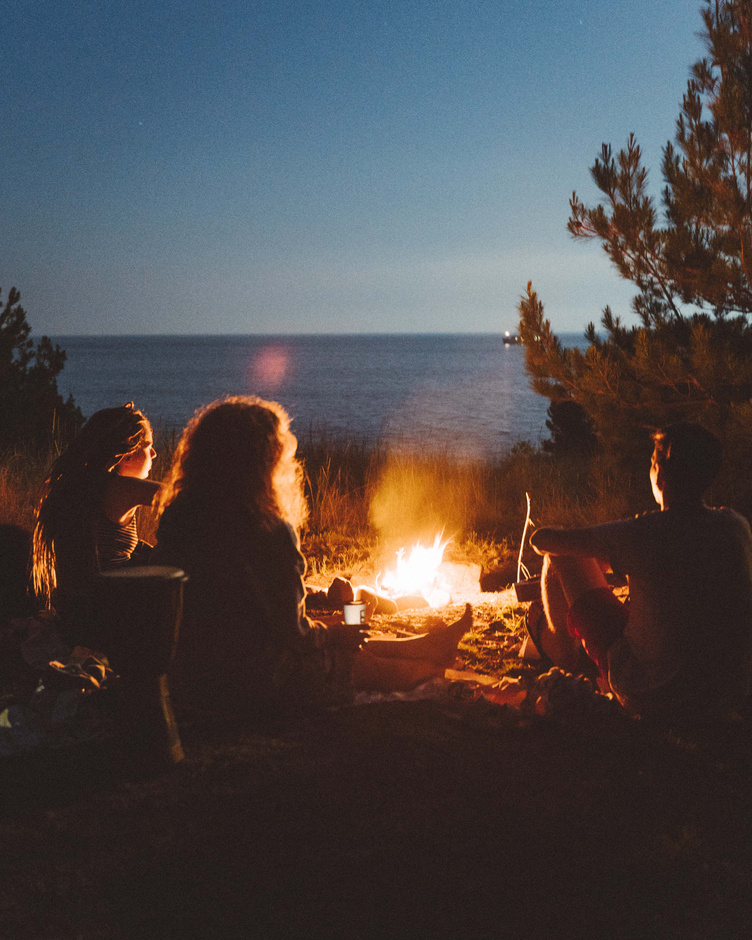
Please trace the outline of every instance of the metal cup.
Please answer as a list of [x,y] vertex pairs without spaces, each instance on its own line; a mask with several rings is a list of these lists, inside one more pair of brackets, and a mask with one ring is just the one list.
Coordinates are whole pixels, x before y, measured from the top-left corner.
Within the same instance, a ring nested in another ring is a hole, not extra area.
[[358,601],[345,603],[343,607],[344,619],[345,624],[352,625],[359,625],[365,623],[366,613],[366,606],[364,602]]

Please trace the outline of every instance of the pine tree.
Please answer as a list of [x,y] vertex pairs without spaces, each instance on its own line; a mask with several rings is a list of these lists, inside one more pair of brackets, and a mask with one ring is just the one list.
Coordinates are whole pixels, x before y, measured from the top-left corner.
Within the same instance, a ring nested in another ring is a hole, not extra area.
[[[573,192],[568,230],[576,238],[599,240],[620,275],[638,288],[632,304],[640,325],[628,327],[607,307],[602,313],[600,337],[591,322],[585,333],[589,346],[585,352],[564,349],[544,316],[542,305],[530,284],[520,303],[520,334],[526,345],[526,363],[534,389],[554,402],[570,400],[580,405],[591,418],[605,455],[623,471],[634,470],[644,458],[648,428],[681,419],[700,420],[722,436],[734,457],[737,477],[752,464],[752,296],[752,0],[705,0],[701,13],[707,55],[693,65],[676,127],[675,145],[669,142],[663,151],[663,224],[647,188],[648,175],[633,134],[616,157],[605,143],[590,172],[602,198],[598,206],[586,207]],[[752,512],[752,487],[749,495],[735,494]]]
[[20,292],[12,287],[5,303],[0,302],[0,450],[22,443],[42,445],[69,437],[83,422],[82,414],[71,397],[65,402],[57,389],[57,378],[65,363],[65,352],[44,336],[35,346],[30,337],[31,330],[20,302]]

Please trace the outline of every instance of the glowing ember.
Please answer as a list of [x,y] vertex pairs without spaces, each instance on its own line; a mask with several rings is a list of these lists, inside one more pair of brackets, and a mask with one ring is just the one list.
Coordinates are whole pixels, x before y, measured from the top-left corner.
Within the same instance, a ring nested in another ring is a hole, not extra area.
[[425,547],[419,542],[411,549],[408,557],[402,548],[397,553],[396,567],[388,571],[377,580],[378,590],[388,596],[393,597],[422,595],[432,608],[444,606],[451,601],[451,594],[441,582],[438,571],[443,559],[444,550],[449,540],[442,541],[441,534],[437,534],[432,546]]

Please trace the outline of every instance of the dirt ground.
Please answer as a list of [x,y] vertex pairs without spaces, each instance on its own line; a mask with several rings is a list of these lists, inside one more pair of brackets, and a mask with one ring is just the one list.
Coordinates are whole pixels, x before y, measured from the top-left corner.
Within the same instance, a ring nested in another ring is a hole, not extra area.
[[[5,760],[0,818],[0,937],[11,938],[418,938],[446,937],[747,938],[752,930],[752,719],[746,714],[715,728],[659,728],[632,721],[612,709],[574,709],[549,718],[487,703],[465,682],[454,682],[430,700],[385,700],[312,715],[273,728],[210,712],[181,717],[180,732],[187,758],[168,774],[141,778],[137,759],[126,765],[113,742]],[[457,668],[518,675],[541,668],[518,659],[521,611],[508,597],[477,597],[474,629],[461,647]],[[414,633],[431,614],[411,612],[391,618],[383,626]],[[440,613],[446,620],[462,612],[460,606]]]

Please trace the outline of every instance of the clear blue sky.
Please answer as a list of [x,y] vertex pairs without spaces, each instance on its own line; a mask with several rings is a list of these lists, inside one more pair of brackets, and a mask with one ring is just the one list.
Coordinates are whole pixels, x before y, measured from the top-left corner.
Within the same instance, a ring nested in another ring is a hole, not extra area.
[[660,195],[660,149],[672,135],[690,65],[701,53],[699,0],[370,0],[125,0],[14,0],[4,8],[0,148],[0,287],[18,286],[34,333],[490,332],[515,327],[517,298],[531,279],[557,331],[579,330],[607,304],[629,317],[630,286],[620,280],[597,245],[573,242],[567,233],[568,200],[574,188],[587,203],[597,198],[588,171],[604,140],[619,148],[634,131],[644,151],[654,193]]

